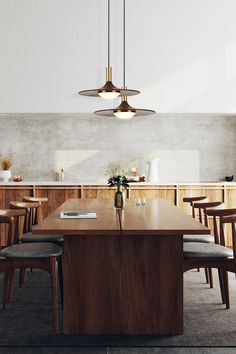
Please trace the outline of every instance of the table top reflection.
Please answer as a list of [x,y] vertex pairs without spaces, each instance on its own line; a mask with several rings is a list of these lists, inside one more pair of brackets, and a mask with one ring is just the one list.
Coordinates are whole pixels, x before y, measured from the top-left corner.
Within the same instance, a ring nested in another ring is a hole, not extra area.
[[[137,235],[145,233],[145,235],[161,235],[200,234],[206,234],[210,232],[207,228],[175,206],[165,200],[159,199],[145,201],[145,205],[141,204],[137,205],[136,200],[126,200],[124,209],[120,210],[114,209],[113,200],[97,199],[69,199],[58,208],[38,225],[33,228],[33,233],[38,234],[48,233],[49,234],[78,235],[102,235],[127,235],[132,234]],[[59,215],[61,211],[87,211],[96,212],[98,219],[60,219]]]

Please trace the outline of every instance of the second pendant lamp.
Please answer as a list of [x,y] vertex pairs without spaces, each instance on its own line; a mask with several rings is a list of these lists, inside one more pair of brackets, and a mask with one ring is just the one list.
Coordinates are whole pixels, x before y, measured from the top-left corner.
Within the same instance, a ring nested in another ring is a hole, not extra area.
[[[124,91],[124,95],[121,94],[121,102],[119,106],[114,109],[110,109],[100,110],[93,112],[97,115],[106,116],[110,116],[114,115],[118,118],[123,119],[129,119],[136,115],[137,116],[141,116],[152,115],[156,113],[154,110],[144,109],[140,109],[134,108],[129,105],[127,101],[127,96]],[[126,7],[125,0],[123,0],[123,90],[127,90],[126,89],[126,41]]]

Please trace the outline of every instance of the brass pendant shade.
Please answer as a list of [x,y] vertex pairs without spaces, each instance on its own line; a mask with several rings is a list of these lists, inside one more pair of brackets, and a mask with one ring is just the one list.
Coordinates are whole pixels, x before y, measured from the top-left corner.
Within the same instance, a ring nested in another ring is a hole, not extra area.
[[115,86],[112,82],[112,69],[109,65],[106,69],[106,82],[102,88],[96,89],[84,90],[79,92],[80,95],[92,97],[102,97],[106,98],[104,94],[107,94],[107,98],[115,98],[119,96],[131,96],[136,95],[140,93],[140,91],[136,90],[119,88]]
[[143,116],[152,115],[156,113],[154,110],[144,109],[140,109],[134,108],[128,104],[126,97],[122,97],[122,100],[119,106],[114,109],[110,109],[100,110],[93,112],[97,115],[104,116],[114,116],[114,114],[117,118],[124,119],[129,119],[133,117],[134,116]]
[[136,110],[129,105],[125,96],[123,99],[122,97],[122,100],[120,104],[117,108],[113,109],[113,112],[114,114],[119,113],[125,113],[123,112],[134,113],[135,115],[136,111]]

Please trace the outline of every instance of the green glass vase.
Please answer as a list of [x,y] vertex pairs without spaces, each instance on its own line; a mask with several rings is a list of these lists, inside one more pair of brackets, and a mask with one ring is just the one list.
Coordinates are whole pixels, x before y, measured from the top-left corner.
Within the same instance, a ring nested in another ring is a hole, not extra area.
[[119,188],[118,191],[115,193],[114,198],[114,207],[118,209],[122,209],[124,206],[124,198],[123,193]]

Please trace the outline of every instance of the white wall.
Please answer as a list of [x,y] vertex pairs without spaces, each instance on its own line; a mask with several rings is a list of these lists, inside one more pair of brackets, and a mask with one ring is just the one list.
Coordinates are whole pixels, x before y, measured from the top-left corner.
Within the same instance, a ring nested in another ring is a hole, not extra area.
[[[236,112],[236,0],[127,0],[127,83],[129,87],[142,90],[142,95],[130,99],[130,103],[137,107],[153,108],[160,112]],[[109,102],[77,96],[76,92],[83,89],[99,87],[104,83],[106,60],[106,0],[0,0],[0,112],[91,112],[96,109],[112,107],[120,101]],[[114,84],[122,85],[121,65],[122,55],[121,47],[122,41],[122,0],[111,0],[113,17],[112,26],[112,63],[114,74]]]
[[106,182],[107,177],[105,173],[108,164],[122,159],[127,168],[136,167],[139,175],[148,174],[148,155],[157,156],[159,160],[158,169],[159,181],[163,183],[190,182],[210,182],[222,180],[225,176],[236,175],[236,118],[228,115],[200,114],[160,114],[156,117],[138,117],[126,121],[104,117],[97,117],[91,114],[37,114],[0,114],[0,154],[11,154],[13,160],[12,175],[23,175],[24,180],[49,181],[55,180],[56,172],[63,167],[65,174],[65,181],[70,181],[83,183],[87,181],[96,182]]

